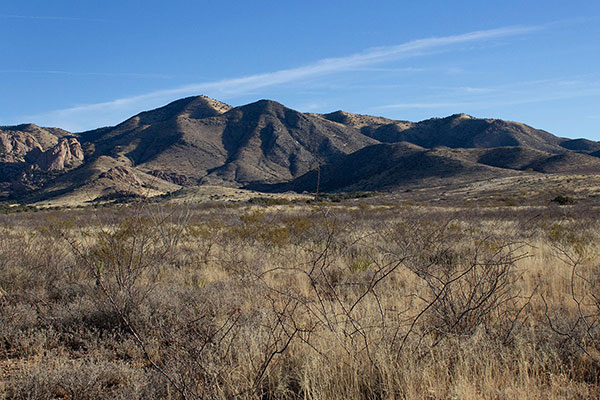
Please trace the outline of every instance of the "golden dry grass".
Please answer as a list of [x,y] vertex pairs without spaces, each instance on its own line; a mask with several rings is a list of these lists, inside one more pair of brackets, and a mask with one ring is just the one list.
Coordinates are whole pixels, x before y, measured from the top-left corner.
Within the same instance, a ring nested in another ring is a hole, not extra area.
[[362,205],[338,204],[216,207],[141,204],[95,211],[45,212],[3,216],[0,244],[0,351],[3,376],[0,391],[6,398],[181,398],[226,399],[501,399],[592,398],[600,396],[600,314],[597,245],[600,236],[595,211],[550,207],[487,209]]

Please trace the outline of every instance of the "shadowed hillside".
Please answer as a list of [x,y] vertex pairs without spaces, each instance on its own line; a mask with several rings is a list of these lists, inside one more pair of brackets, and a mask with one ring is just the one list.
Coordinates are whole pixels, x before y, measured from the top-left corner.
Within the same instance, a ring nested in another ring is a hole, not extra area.
[[318,189],[322,191],[396,190],[403,189],[411,185],[430,184],[434,181],[438,184],[445,179],[449,183],[467,180],[476,180],[507,175],[512,172],[470,161],[461,151],[447,148],[424,149],[414,145],[403,142],[399,143],[373,145],[351,154],[334,163],[324,165],[318,170],[314,170],[290,182],[277,185],[250,186],[251,189],[270,191],[284,191],[291,190],[299,192],[307,191],[312,192]]
[[[523,146],[550,152],[561,152],[565,150],[560,145],[562,140],[547,132],[535,129],[521,123],[492,119],[479,119],[463,114],[456,114],[445,118],[435,118],[415,123],[404,121],[394,121],[372,120],[372,122],[361,127],[361,133],[384,142],[397,142],[404,141],[428,148],[443,146],[454,148],[483,148],[507,146]],[[334,118],[343,124],[355,125],[352,117],[340,118],[334,114],[325,114],[324,118]]]

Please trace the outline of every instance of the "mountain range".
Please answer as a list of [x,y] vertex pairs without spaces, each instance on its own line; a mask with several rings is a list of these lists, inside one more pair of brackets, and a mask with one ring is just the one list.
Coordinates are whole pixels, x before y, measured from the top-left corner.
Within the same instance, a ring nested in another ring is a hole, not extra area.
[[402,121],[338,111],[327,114],[301,113],[270,100],[262,100],[236,108],[202,95],[177,100],[163,107],[138,114],[115,126],[76,133],[28,124],[0,127],[0,197],[9,201],[34,202],[76,194],[91,201],[111,199],[126,195],[157,195],[175,191],[188,186],[210,185],[246,188],[261,191],[316,191],[399,190],[415,185],[479,180],[518,174],[600,173],[600,142],[583,139],[565,139],[521,123],[492,119],[480,119],[461,114],[415,122]]

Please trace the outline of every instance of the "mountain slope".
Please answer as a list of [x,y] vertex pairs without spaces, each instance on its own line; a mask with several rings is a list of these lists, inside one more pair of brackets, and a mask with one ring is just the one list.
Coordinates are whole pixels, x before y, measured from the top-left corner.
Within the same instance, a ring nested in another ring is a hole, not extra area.
[[260,181],[265,182],[275,182],[294,178],[325,162],[329,162],[366,146],[377,142],[353,129],[342,128],[328,121],[298,112],[273,101],[262,100],[258,102],[234,109],[220,117],[226,120],[226,127],[222,133],[222,143],[227,155],[224,165],[208,172],[208,178],[245,183]]
[[200,97],[180,100],[159,109],[140,114],[114,127],[82,133],[82,138],[94,145],[94,154],[129,159],[132,165],[143,171],[166,177],[173,176],[188,184],[216,184],[238,185],[256,181],[274,182],[291,179],[306,172],[320,163],[330,161],[339,156],[377,142],[355,130],[341,127],[326,120],[297,112],[273,101],[263,100],[238,108],[206,106],[206,98]]
[[93,145],[93,151],[95,158],[102,155],[111,156],[125,155],[135,164],[140,164],[151,159],[161,153],[164,149],[178,141],[183,133],[179,122],[188,119],[199,119],[217,116],[231,109],[230,106],[204,96],[198,96],[181,99],[157,109],[140,113],[113,127],[107,127],[81,133],[82,140]]
[[319,179],[319,190],[394,190],[413,185],[486,179],[492,177],[530,173],[600,173],[600,143],[584,139],[565,139],[520,123],[491,119],[478,119],[462,114],[416,122],[402,121],[338,111],[327,114],[302,113],[270,100],[262,100],[235,108],[204,96],[196,96],[178,100],[154,110],[142,112],[117,125],[75,134],[56,128],[43,128],[30,124],[0,128],[0,194],[21,201],[32,201],[68,196],[91,200],[115,198],[120,193],[139,195],[156,195],[180,189],[184,186],[213,185],[271,190],[315,191]]
[[[522,146],[555,153],[563,152],[565,148],[561,147],[562,139],[542,130],[538,130],[521,123],[492,119],[479,119],[463,114],[456,114],[445,118],[435,118],[416,123],[405,121],[374,121],[361,127],[361,133],[383,142],[391,143],[405,141],[427,148],[442,146],[453,148],[485,148],[505,146]],[[336,115],[335,119],[345,124],[352,125],[356,124],[353,117],[340,118]],[[332,114],[325,114],[323,118],[332,118]]]
[[276,185],[249,185],[250,189],[269,191],[286,191],[290,190],[300,192],[307,191],[312,192],[316,190],[323,191],[391,190],[401,189],[407,185],[430,183],[445,180],[456,182],[458,180],[473,180],[514,174],[514,172],[481,164],[470,160],[459,150],[439,147],[434,149],[427,149],[405,142],[399,143],[382,143],[364,148],[333,163],[324,165],[290,182]]
[[560,144],[560,146],[566,149],[576,151],[589,153],[596,152],[600,151],[600,143],[586,139],[569,139],[563,140]]
[[520,147],[506,147],[486,149],[454,149],[446,147],[427,149],[405,142],[399,143],[383,143],[366,147],[335,162],[325,165],[289,182],[272,185],[261,184],[249,185],[248,189],[271,192],[294,191],[300,192],[331,191],[395,190],[414,185],[448,184],[517,175],[524,171],[544,173],[573,173],[578,174],[585,173],[600,174],[600,159],[589,155],[570,152],[558,155]]

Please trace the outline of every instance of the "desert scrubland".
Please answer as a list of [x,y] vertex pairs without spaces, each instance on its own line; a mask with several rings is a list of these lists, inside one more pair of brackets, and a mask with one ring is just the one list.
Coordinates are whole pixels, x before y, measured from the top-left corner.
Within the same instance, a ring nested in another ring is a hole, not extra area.
[[231,399],[583,399],[600,397],[600,307],[599,210],[589,205],[475,206],[467,204],[450,207],[370,201],[311,202],[285,201],[166,205],[142,202],[107,207],[0,214],[0,396],[9,399],[100,399],[104,398]]

